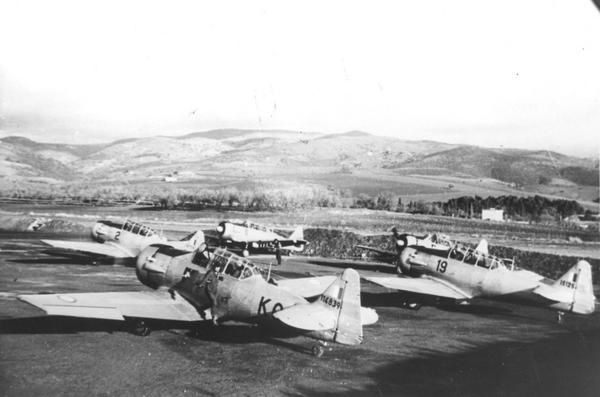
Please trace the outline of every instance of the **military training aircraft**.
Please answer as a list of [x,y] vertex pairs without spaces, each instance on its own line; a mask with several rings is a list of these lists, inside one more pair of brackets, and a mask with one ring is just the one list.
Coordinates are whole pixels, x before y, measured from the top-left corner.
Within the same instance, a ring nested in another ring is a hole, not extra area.
[[271,229],[265,226],[247,221],[224,221],[219,223],[216,229],[220,240],[220,244],[232,250],[241,251],[242,256],[247,257],[251,251],[255,253],[275,253],[278,264],[281,264],[281,256],[282,252],[302,251],[309,241],[304,240],[302,227],[297,227],[287,238],[281,235],[276,233]]
[[[445,253],[455,244],[450,240],[448,236],[441,234],[427,234],[423,236],[416,236],[405,234],[400,235],[395,227],[391,229],[393,234],[396,237],[394,241],[396,247],[411,246],[415,247],[415,246],[427,248],[428,250],[437,251],[441,253]],[[396,263],[398,258],[398,251],[391,251],[383,250],[373,247],[361,245],[357,245],[356,248],[357,248],[375,253],[375,259],[388,263]],[[481,245],[477,249],[483,252],[487,253],[487,246]]]
[[[366,277],[365,279],[386,288],[449,299],[459,302],[466,302],[477,297],[503,299],[534,305],[541,305],[558,311],[559,322],[564,311],[580,314],[591,314],[595,309],[595,296],[593,296],[591,266],[585,261],[580,261],[558,280],[549,280],[536,273],[515,267],[513,260],[499,258],[489,254],[485,239],[474,249],[458,243],[442,247],[427,237],[420,238],[409,234],[400,234],[394,229],[394,239],[396,243],[396,267],[399,277]],[[408,307],[419,308],[419,304],[413,303]]]
[[[223,249],[218,249],[209,254],[204,245],[193,253],[186,253],[169,246],[160,245],[147,247],[137,258],[136,273],[139,280],[154,291],[60,294],[20,295],[19,299],[40,308],[50,315],[120,320],[136,318],[134,331],[142,336],[151,332],[143,320],[152,319],[192,322],[211,320],[215,325],[230,320],[253,323],[273,323],[285,325],[296,333],[308,336],[321,341],[311,349],[316,356],[323,355],[323,347],[329,341],[350,345],[361,344],[363,337],[362,327],[376,322],[378,318],[375,310],[361,307],[359,275],[354,269],[346,269],[340,276],[327,276],[280,280],[276,281],[269,277],[265,277],[259,268],[247,260]],[[310,303],[306,297],[318,297]]]
[[68,241],[54,240],[40,240],[52,248],[48,253],[57,255],[70,256],[74,253],[80,253],[86,256],[121,262],[134,261],[143,249],[153,244],[164,244],[183,251],[193,252],[204,240],[204,235],[201,229],[179,241],[170,241],[149,227],[129,220],[121,223],[107,220],[100,220],[93,225],[91,235],[95,242]]

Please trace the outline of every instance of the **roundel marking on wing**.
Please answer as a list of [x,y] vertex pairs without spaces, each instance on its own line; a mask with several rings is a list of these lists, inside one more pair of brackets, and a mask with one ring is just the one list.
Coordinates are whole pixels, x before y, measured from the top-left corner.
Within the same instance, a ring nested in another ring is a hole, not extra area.
[[74,303],[77,301],[76,298],[73,297],[68,295],[57,295],[57,298],[66,302],[70,303]]

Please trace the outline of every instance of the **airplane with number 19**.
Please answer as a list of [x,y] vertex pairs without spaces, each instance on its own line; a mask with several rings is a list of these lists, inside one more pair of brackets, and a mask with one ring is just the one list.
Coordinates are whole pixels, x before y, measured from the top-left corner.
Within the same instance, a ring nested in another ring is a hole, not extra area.
[[[593,292],[591,267],[588,262],[581,260],[557,280],[549,280],[538,274],[515,266],[513,260],[495,257],[487,252],[487,243],[484,239],[475,249],[456,243],[448,243],[446,238],[443,244],[432,242],[430,236],[418,237],[408,234],[399,234],[395,228],[393,232],[396,249],[395,261],[398,277],[364,277],[369,281],[384,287],[420,295],[426,295],[453,300],[462,303],[467,303],[472,299],[477,297],[499,299],[530,305],[546,307],[557,311],[559,323],[564,312],[580,314],[589,314],[595,311],[596,300]],[[421,306],[416,302],[411,302],[406,305],[414,309]],[[383,251],[376,250],[381,258]],[[393,257],[392,253],[388,253],[388,257]]]

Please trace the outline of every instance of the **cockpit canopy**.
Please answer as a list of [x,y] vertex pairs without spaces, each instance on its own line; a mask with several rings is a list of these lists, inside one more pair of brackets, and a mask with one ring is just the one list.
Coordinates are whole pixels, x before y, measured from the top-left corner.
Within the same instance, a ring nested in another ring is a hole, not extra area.
[[274,231],[270,228],[263,225],[251,222],[247,220],[243,221],[231,221],[231,223],[236,225],[241,226],[252,229],[265,232],[272,232]]
[[451,247],[453,244],[452,240],[448,236],[444,234],[434,233],[435,234],[430,234],[427,236],[433,243],[445,245],[449,247]]
[[148,237],[155,235],[156,233],[154,230],[147,226],[130,220],[126,220],[122,227],[122,230],[126,231],[143,236]]
[[449,251],[448,258],[457,260],[467,264],[483,267],[491,270],[501,268],[513,270],[514,266],[514,260],[511,259],[501,258],[488,254],[483,253],[467,246],[456,244]]
[[236,255],[222,248],[217,248],[211,255],[209,266],[218,273],[228,275],[235,278],[242,279],[248,278],[254,275],[262,276],[260,270],[253,264],[245,258]]

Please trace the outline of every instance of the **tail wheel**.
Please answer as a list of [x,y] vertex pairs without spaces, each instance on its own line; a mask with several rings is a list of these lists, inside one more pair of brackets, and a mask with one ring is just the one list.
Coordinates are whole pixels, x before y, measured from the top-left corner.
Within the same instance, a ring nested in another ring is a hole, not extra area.
[[242,256],[244,257],[248,257],[249,255],[249,251],[248,249],[244,249],[242,252]]

